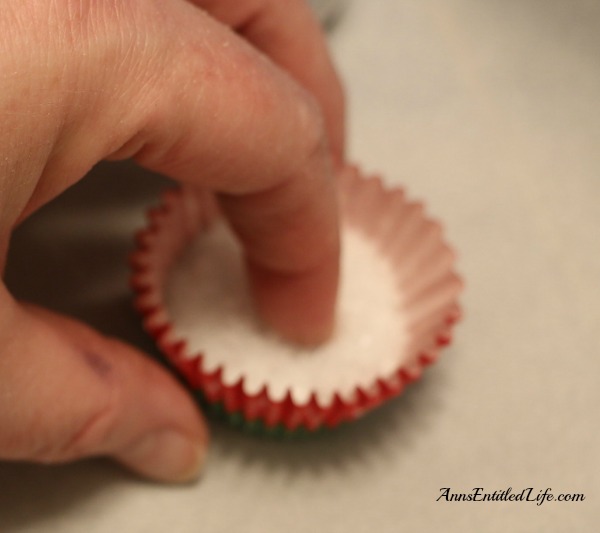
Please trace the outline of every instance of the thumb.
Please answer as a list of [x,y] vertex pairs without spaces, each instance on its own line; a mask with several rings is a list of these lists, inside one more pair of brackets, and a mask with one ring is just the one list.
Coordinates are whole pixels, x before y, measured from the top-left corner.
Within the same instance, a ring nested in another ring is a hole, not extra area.
[[1,286],[0,300],[8,301],[8,305],[0,305],[0,413],[0,458],[11,460],[31,460],[46,463],[60,463],[90,456],[110,456],[138,474],[160,481],[183,482],[196,478],[202,466],[207,444],[206,428],[191,399],[164,370],[131,347],[115,340],[104,337],[80,323],[36,307],[17,305]]

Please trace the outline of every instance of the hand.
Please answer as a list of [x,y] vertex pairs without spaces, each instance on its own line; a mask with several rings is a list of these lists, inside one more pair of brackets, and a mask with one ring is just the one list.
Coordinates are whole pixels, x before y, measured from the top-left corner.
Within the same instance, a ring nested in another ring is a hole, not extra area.
[[[0,110],[3,126],[0,130],[0,270],[4,265],[11,231],[20,221],[81,178],[98,160],[133,158],[140,164],[190,185],[213,189],[243,243],[257,308],[265,321],[291,340],[310,343],[324,341],[332,330],[337,281],[339,252],[334,170],[343,160],[343,98],[320,31],[307,6],[301,0],[115,0],[99,2],[91,0],[4,0],[0,20]],[[186,481],[197,477],[205,455],[208,432],[191,399],[165,371],[131,346],[103,336],[79,322],[15,300],[0,283],[0,459],[54,463],[107,454],[141,475],[164,481]]]

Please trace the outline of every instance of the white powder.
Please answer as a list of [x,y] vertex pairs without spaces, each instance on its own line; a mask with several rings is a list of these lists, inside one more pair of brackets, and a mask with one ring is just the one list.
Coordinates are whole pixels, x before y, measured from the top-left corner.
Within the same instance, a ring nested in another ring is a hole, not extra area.
[[314,349],[306,349],[288,344],[262,328],[253,311],[243,270],[239,247],[228,229],[221,223],[196,238],[174,266],[165,291],[166,305],[178,338],[187,339],[190,354],[203,353],[207,372],[223,366],[223,380],[232,385],[244,376],[246,392],[258,393],[267,382],[273,400],[283,400],[289,389],[296,404],[306,403],[312,392],[316,392],[318,402],[324,406],[330,404],[336,391],[344,397],[350,397],[358,384],[367,388],[379,377],[388,377],[402,365],[408,339],[399,305],[398,289],[390,264],[370,240],[353,228],[344,228],[342,238],[342,273],[335,334],[330,341]]

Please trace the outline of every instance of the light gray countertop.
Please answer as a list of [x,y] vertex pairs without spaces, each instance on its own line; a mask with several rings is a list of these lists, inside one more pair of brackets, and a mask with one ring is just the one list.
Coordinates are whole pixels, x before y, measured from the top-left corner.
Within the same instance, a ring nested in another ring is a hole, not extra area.
[[[88,461],[60,468],[0,463],[0,532],[89,533],[119,531],[131,533],[194,532],[394,532],[398,531],[597,532],[600,519],[600,383],[600,5],[594,1],[355,0],[330,39],[349,93],[351,159],[407,187],[411,197],[424,200],[430,213],[444,221],[448,238],[459,252],[459,268],[466,281],[464,321],[457,328],[453,345],[433,368],[401,397],[361,421],[311,440],[298,442],[260,440],[215,423],[207,469],[200,483],[190,487],[167,487],[138,481],[106,461]],[[15,238],[7,277],[15,293],[86,319],[97,327],[155,353],[131,307],[126,260],[134,230],[142,224],[144,207],[153,204],[164,181],[125,164],[102,164],[82,182],[22,226]],[[462,493],[481,486],[487,493],[503,489],[584,493],[587,500],[578,503],[470,502],[436,501],[443,486]]]

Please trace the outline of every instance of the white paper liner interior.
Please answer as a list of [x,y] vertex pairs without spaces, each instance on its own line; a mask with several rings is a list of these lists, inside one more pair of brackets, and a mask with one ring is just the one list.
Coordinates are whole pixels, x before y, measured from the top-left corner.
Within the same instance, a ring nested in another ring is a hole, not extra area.
[[210,372],[222,366],[224,384],[232,385],[244,377],[244,390],[249,394],[256,394],[267,384],[271,400],[280,401],[290,392],[295,403],[305,404],[314,392],[320,406],[330,405],[336,392],[344,398],[352,398],[358,385],[367,389],[379,378],[392,375],[409,357],[408,336],[400,305],[398,284],[390,261],[378,251],[376,244],[358,230],[346,225],[342,230],[342,268],[336,330],[332,339],[323,345],[313,349],[299,348],[283,341],[262,326],[254,313],[244,273],[239,245],[226,225],[219,221],[206,232],[199,232],[173,266],[165,287],[165,304],[177,337],[186,340],[189,355],[204,354],[204,371]]

